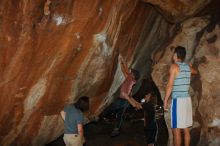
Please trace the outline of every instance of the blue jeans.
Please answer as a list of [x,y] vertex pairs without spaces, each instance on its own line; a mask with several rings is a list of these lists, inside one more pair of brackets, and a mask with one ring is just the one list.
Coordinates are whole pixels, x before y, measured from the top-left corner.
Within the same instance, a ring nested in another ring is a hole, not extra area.
[[117,114],[116,119],[116,123],[115,128],[116,128],[120,129],[123,121],[124,115],[126,111],[126,109],[130,106],[129,102],[125,99],[120,98],[116,98],[112,103],[106,110],[103,114],[106,115],[110,113],[112,113],[112,112]]

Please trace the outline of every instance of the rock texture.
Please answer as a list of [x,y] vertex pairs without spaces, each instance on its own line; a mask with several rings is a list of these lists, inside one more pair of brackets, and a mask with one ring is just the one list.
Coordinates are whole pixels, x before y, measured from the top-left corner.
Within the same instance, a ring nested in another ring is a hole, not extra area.
[[205,32],[203,36],[202,37],[197,49],[195,57],[196,61],[199,63],[198,70],[200,71],[201,89],[202,89],[199,97],[197,93],[198,106],[198,110],[201,116],[200,122],[201,126],[201,136],[200,141],[198,145],[205,146],[205,145],[216,146],[220,144],[220,93],[219,89],[220,85],[220,76],[219,72],[220,68],[219,63],[220,65],[220,25],[216,25],[214,29],[210,32]]
[[195,15],[200,11],[213,0],[192,0],[194,1],[188,0],[151,0],[144,0],[142,1],[150,3],[153,5],[170,21],[173,22],[180,22],[186,19],[187,18],[191,17]]
[[[118,55],[121,54],[131,67],[133,58],[137,58],[137,60],[150,55],[143,50],[148,50],[149,54],[154,48],[158,48],[173,34],[168,32],[172,26],[165,21],[163,17],[159,14],[150,6],[138,0],[117,0],[113,1],[109,0],[105,1],[100,0],[90,1],[79,0],[33,1],[15,1],[1,0],[0,5],[0,92],[0,123],[0,145],[6,146],[13,145],[23,146],[32,145],[38,146],[43,145],[55,139],[62,134],[63,130],[62,121],[59,114],[64,105],[77,99],[79,96],[84,95],[91,97],[91,113],[96,114],[100,112],[104,107],[108,103],[112,100],[112,95],[118,88],[123,79],[122,73],[118,64]],[[146,39],[153,44],[142,46]],[[158,38],[162,39],[157,46],[153,45],[157,43]],[[142,63],[149,61],[149,59],[144,59]],[[141,57],[137,54],[141,49]],[[156,31],[160,35],[155,35]]]
[[[219,74],[217,73],[219,69],[219,30],[219,24],[214,23],[217,22],[212,19],[203,17],[197,18],[188,19],[181,24],[181,28],[179,32],[175,37],[172,42],[172,43],[167,46],[164,52],[158,51],[153,56],[153,60],[157,63],[154,65],[152,74],[153,78],[161,92],[161,96],[164,97],[165,95],[165,90],[167,82],[169,66],[171,65],[172,51],[174,47],[179,45],[183,46],[187,48],[187,55],[186,62],[194,62],[194,66],[199,70],[199,75],[192,77],[192,84],[191,93],[193,104],[193,111],[194,123],[192,129],[192,145],[197,145],[202,146],[209,145],[216,146],[220,144],[219,137],[220,139],[219,133],[220,129],[219,118],[219,101],[220,93],[218,89],[216,89],[220,87],[219,82]],[[167,126],[170,127],[170,115],[166,113],[165,117],[167,122]],[[170,145],[172,145],[172,133],[170,129],[169,133],[170,139]],[[163,56],[158,60],[158,54],[162,54],[163,52]],[[218,16],[219,19],[219,13]]]
[[[30,1],[22,0],[18,1],[6,0],[0,0],[0,7],[0,124],[0,146],[42,146],[60,136],[63,131],[62,121],[59,114],[64,105],[76,100],[79,96],[84,95],[91,97],[91,105],[90,114],[97,115],[113,100],[113,95],[118,89],[124,78],[117,58],[121,54],[130,67],[138,69],[141,73],[141,78],[150,73],[154,64],[152,75],[163,96],[171,54],[170,48],[177,45],[184,45],[189,49],[188,60],[194,60],[200,72],[200,77],[195,77],[192,89],[195,116],[197,123],[195,128],[199,128],[199,137],[197,143],[216,145],[219,141],[219,119],[218,106],[219,94],[218,88],[219,78],[218,74],[219,52],[219,28],[215,20],[219,20],[219,15],[213,20],[208,17],[201,17],[191,18],[212,1],[208,0],[183,1],[175,0],[166,2],[155,0],[104,0],[46,0]],[[215,4],[210,8],[210,12],[215,11],[219,3]]]

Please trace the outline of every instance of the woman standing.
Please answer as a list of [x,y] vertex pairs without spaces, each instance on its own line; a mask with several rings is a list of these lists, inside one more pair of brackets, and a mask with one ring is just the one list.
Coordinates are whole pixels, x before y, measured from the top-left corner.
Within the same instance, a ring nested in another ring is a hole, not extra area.
[[79,99],[76,103],[72,104],[74,103],[68,105],[64,107],[64,110],[60,112],[61,114],[61,116],[64,121],[64,138],[63,138],[66,145],[67,146],[83,146],[83,144],[85,141],[84,136],[84,132],[83,128],[84,120],[83,112],[85,112],[89,110],[89,97],[83,96],[79,98]]

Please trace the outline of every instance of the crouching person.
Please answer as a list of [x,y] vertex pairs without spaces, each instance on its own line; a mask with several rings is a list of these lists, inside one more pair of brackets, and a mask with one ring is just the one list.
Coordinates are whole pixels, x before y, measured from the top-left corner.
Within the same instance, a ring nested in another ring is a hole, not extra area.
[[89,97],[83,96],[79,98],[76,103],[73,103],[68,105],[64,107],[64,110],[60,112],[63,120],[64,120],[64,136],[63,138],[66,145],[67,146],[83,146],[84,141],[85,142],[83,126],[84,122],[84,119],[83,112],[85,112],[89,110]]

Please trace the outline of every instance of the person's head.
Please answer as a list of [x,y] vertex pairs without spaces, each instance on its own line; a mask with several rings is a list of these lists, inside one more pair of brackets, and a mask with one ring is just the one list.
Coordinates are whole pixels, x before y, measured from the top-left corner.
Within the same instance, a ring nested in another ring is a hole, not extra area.
[[139,79],[140,75],[138,71],[134,69],[131,69],[131,72],[133,76],[136,81]]
[[177,46],[174,51],[174,54],[173,58],[174,62],[179,61],[183,62],[185,60],[186,54],[186,49],[185,48],[181,46]]
[[89,97],[85,96],[81,96],[74,105],[75,105],[76,108],[82,110],[80,111],[84,112],[89,110]]

